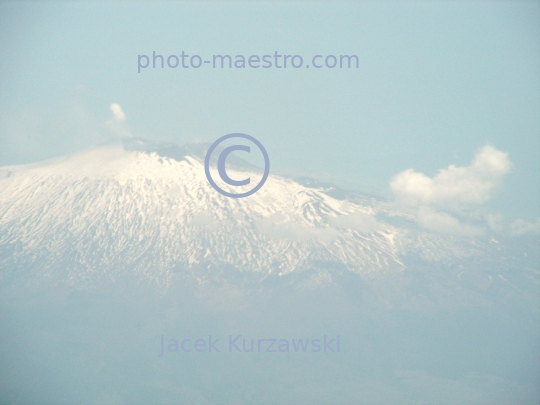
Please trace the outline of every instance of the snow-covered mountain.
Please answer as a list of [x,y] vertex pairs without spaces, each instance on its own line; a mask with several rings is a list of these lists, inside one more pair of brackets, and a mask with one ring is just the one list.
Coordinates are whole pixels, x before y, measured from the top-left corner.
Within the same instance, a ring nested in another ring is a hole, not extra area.
[[[401,274],[411,261],[429,266],[445,264],[459,266],[460,260],[487,260],[497,247],[485,240],[443,236],[419,230],[410,215],[373,196],[348,192],[308,179],[295,179],[272,174],[262,189],[250,197],[239,199],[226,198],[214,190],[205,177],[203,158],[209,145],[199,144],[183,146],[134,138],[119,144],[107,145],[65,157],[27,165],[0,168],[0,264],[4,281],[23,278],[37,283],[47,280],[61,280],[77,284],[97,278],[114,280],[125,275],[167,289],[178,274],[195,278],[199,283],[233,274],[259,282],[267,278],[310,273],[314,284],[332,280],[332,271],[346,271],[369,277],[386,274]],[[260,175],[256,168],[231,155],[232,163],[229,173],[234,179]]]
[[[271,173],[265,185],[252,196],[236,200],[219,194],[207,181],[203,164],[208,144],[182,146],[139,139],[131,139],[45,162],[0,168],[0,365],[0,390],[14,398],[13,403],[40,403],[44,401],[19,400],[20,381],[40,381],[25,389],[28,397],[51,387],[59,393],[49,403],[230,403],[359,403],[373,397],[372,403],[417,403],[422,394],[428,404],[455,395],[448,403],[533,403],[538,397],[538,259],[525,237],[514,241],[496,236],[460,237],[434,233],[420,229],[413,214],[386,200],[305,178],[296,179]],[[229,335],[256,339],[341,337],[342,353],[228,353],[224,345],[222,353],[169,353],[159,357],[162,338],[194,339],[211,335],[225,345]],[[260,170],[230,155],[228,174],[235,179],[260,176]],[[269,391],[277,394],[260,401],[243,393]],[[281,395],[283,383],[295,387],[294,396]],[[501,385],[507,394],[496,401]]]

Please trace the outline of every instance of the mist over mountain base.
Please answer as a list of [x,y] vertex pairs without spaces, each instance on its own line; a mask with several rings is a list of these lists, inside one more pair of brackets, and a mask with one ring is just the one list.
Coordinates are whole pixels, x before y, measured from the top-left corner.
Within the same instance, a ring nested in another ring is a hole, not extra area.
[[[507,287],[492,283],[486,290],[465,283],[456,296],[446,296],[438,279],[445,271],[435,271],[420,290],[410,291],[426,273],[419,270],[407,272],[397,280],[364,280],[359,276],[341,271],[325,271],[331,280],[323,284],[313,284],[314,273],[292,280],[280,278],[265,281],[264,286],[232,279],[200,285],[185,279],[174,284],[167,292],[125,280],[84,289],[62,285],[44,288],[3,289],[1,303],[1,390],[4,404],[145,404],[149,403],[222,404],[332,403],[341,404],[367,403],[376,404],[534,404],[539,395],[536,382],[540,376],[538,300],[513,297]],[[318,352],[303,351],[239,353],[228,348],[229,335],[250,339],[311,339],[340,336],[340,352]],[[220,338],[219,352],[165,352],[160,358],[162,334],[167,339]]]

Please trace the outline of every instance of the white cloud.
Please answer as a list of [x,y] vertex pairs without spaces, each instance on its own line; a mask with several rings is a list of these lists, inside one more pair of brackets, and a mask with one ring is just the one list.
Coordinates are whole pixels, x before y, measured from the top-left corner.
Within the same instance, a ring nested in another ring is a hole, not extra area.
[[459,236],[478,236],[484,234],[484,229],[465,223],[461,223],[458,219],[447,213],[437,211],[429,207],[420,207],[417,218],[419,225],[426,229],[438,232]]
[[540,234],[540,217],[533,222],[528,222],[524,220],[520,219],[515,220],[510,226],[510,233],[514,236],[520,236],[526,234]]
[[120,122],[126,120],[126,116],[121,107],[119,104],[114,103],[112,104],[111,104],[110,108],[113,114],[115,120]]
[[[417,209],[417,221],[420,226],[426,229],[449,234],[465,236],[478,236],[485,232],[484,227],[480,227],[460,221],[455,215],[466,210],[471,210],[491,199],[495,190],[501,183],[511,167],[507,153],[499,150],[487,144],[478,151],[470,165],[461,167],[451,165],[444,169],[440,169],[434,177],[430,177],[422,173],[409,169],[397,174],[390,182],[390,187],[395,195],[398,202]],[[504,227],[502,223],[503,219],[499,214],[490,214],[483,217],[488,228],[500,233]]]
[[113,117],[109,120],[106,123],[113,135],[117,137],[124,138],[132,137],[131,133],[128,129],[125,123],[127,118],[122,108],[119,104],[113,103],[110,107]]
[[442,169],[432,178],[411,169],[406,170],[396,175],[390,182],[390,187],[400,202],[415,206],[427,206],[431,205],[451,209],[472,206],[484,203],[490,199],[494,190],[502,181],[505,175],[510,169],[511,165],[507,154],[489,145],[487,145],[480,149],[469,166],[459,167],[451,165],[447,169]]

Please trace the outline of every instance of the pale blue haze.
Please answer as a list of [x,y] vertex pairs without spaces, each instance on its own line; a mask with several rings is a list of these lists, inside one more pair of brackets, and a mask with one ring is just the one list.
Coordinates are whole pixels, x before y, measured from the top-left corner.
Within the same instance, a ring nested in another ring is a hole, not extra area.
[[[540,2],[393,1],[385,2],[4,2],[0,1],[0,403],[52,405],[245,404],[534,405],[540,396]],[[196,54],[209,61],[214,54],[248,55],[299,54],[310,64],[312,55],[359,55],[359,69],[211,69],[138,69],[138,56]],[[335,336],[340,351],[254,353],[226,352],[227,338],[241,335],[242,345],[259,339],[322,342]],[[262,144],[269,158],[255,144],[222,158],[239,139],[226,139],[205,162],[205,156],[214,141],[229,133],[249,134]],[[263,186],[247,198],[226,198],[208,182],[208,172],[222,191],[247,178]],[[175,351],[184,339],[220,338],[221,353]],[[270,175],[259,169],[269,160]]]
[[[128,126],[135,135],[184,143],[195,140],[212,141],[229,132],[243,132],[255,136],[267,146],[276,172],[317,175],[349,187],[357,186],[386,196],[391,176],[410,167],[432,176],[443,166],[469,164],[478,149],[488,143],[507,153],[514,166],[498,196],[490,203],[492,210],[503,212],[508,219],[523,218],[531,220],[539,215],[540,185],[540,41],[539,4],[534,2],[451,2],[327,3],[215,2],[199,3],[23,3],[1,3],[0,104],[0,164],[24,163],[79,150],[107,139],[106,120],[110,118],[109,104],[118,102],[126,113]],[[354,53],[360,56],[360,69],[328,69],[160,70],[137,73],[137,55],[154,51],[165,55],[185,53],[208,55],[222,53],[251,55],[277,52],[304,55]]]

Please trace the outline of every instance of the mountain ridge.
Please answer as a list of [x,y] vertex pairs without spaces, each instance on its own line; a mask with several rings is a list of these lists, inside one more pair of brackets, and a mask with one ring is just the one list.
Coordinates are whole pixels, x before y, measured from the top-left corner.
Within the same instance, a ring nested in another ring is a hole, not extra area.
[[[211,188],[205,176],[202,158],[208,144],[184,146],[131,139],[127,143],[104,146],[39,163],[1,168],[0,187],[0,261],[4,279],[16,278],[24,268],[33,274],[23,277],[38,283],[53,280],[83,285],[95,278],[116,280],[122,277],[132,277],[140,282],[153,284],[163,289],[169,288],[179,276],[191,278],[202,284],[222,279],[262,281],[291,274],[301,275],[299,283],[328,283],[344,271],[370,278],[391,275],[398,278],[420,262],[423,266],[452,269],[455,278],[462,262],[473,259],[486,264],[499,248],[486,238],[462,238],[436,234],[418,229],[410,215],[374,196],[343,191],[333,185],[312,180],[300,180],[272,174],[263,188],[252,196],[240,200],[224,197]],[[247,166],[230,168],[231,176],[258,175]]]

